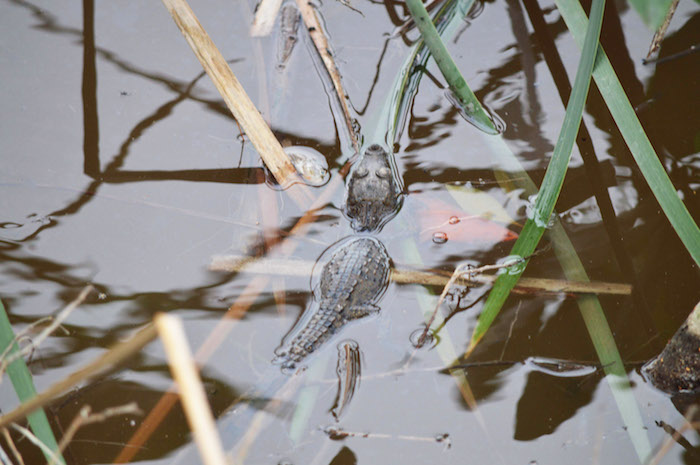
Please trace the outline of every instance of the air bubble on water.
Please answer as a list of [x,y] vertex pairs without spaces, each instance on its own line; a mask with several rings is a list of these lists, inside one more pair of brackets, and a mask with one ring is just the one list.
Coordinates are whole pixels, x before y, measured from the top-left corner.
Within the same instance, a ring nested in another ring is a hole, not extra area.
[[461,221],[459,217],[455,216],[451,216],[448,221],[449,221],[449,224],[453,224],[451,225],[457,224]]
[[448,238],[447,234],[443,232],[435,232],[432,237],[432,241],[437,244],[442,244],[446,242],[447,242]]
[[497,264],[507,266],[499,270],[499,274],[504,273],[512,275],[517,275],[521,273],[525,268],[525,261],[522,256],[516,255],[510,255],[503,258],[498,261]]
[[526,206],[526,212],[527,218],[533,220],[536,225],[541,228],[549,229],[553,227],[555,219],[555,215],[553,212],[548,219],[543,218],[542,212],[538,211],[536,207],[537,198],[537,194],[532,194],[534,195],[529,196]]

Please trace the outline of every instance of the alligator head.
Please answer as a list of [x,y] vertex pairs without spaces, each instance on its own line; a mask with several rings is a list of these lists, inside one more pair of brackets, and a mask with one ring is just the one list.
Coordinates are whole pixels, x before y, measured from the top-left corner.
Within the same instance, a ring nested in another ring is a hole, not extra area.
[[356,231],[372,231],[377,229],[392,215],[397,211],[400,199],[400,190],[391,167],[388,154],[380,145],[374,144],[367,148],[358,162],[354,165],[349,178],[345,208],[345,213],[352,221],[352,228]]

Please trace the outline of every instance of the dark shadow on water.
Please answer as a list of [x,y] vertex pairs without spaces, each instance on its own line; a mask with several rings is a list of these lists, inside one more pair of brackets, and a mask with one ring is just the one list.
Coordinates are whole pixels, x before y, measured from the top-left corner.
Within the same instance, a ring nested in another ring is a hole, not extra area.
[[551,434],[565,421],[574,416],[578,409],[587,405],[591,400],[594,392],[601,377],[594,375],[581,378],[575,377],[571,378],[550,376],[536,371],[528,375],[526,385],[518,403],[514,435],[514,440],[525,441],[534,440],[544,435]]

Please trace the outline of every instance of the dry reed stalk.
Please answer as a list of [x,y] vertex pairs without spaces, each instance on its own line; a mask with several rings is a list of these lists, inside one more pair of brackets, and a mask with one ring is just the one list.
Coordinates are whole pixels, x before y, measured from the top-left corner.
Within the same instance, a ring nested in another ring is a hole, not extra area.
[[309,0],[296,0],[296,3],[301,13],[303,20],[313,42],[315,47],[320,55],[333,84],[344,115],[345,123],[349,132],[355,152],[359,152],[359,143],[353,125],[347,102],[347,96],[342,85],[340,73],[330,52],[330,46],[319,20],[314,9]]
[[154,339],[157,334],[153,326],[149,325],[137,333],[127,341],[117,344],[92,362],[61,380],[55,383],[46,390],[0,418],[0,428],[9,424],[23,417],[46,404],[56,397],[84,380],[91,378],[112,368],[137,352]]
[[255,14],[254,20],[250,30],[250,35],[253,37],[260,37],[269,35],[274,25],[275,19],[278,13],[282,3],[282,0],[262,0],[259,4]]
[[155,324],[166,351],[171,372],[179,388],[181,401],[191,430],[203,461],[207,465],[226,465],[226,459],[210,407],[207,400],[203,386],[190,350],[181,320],[174,316],[162,313],[158,313],[155,318]]
[[281,186],[286,187],[298,180],[295,168],[230,68],[228,64],[202,26],[185,0],[162,0],[169,12],[203,67],[212,80],[234,117],[241,125],[268,168]]
[[[213,271],[234,272],[248,272],[256,274],[275,274],[295,276],[309,276],[313,268],[313,262],[293,259],[277,259],[263,258],[255,260],[247,257],[233,255],[213,256],[208,269]],[[458,268],[455,273],[436,271],[426,271],[394,268],[391,273],[391,280],[400,284],[413,284],[445,286],[452,280],[463,285],[484,285],[493,284],[497,275],[483,274],[484,271],[502,268],[502,265],[487,265],[471,270]],[[521,278],[515,289],[527,293],[541,291],[552,293],[570,293],[628,295],[632,292],[629,284],[598,282],[578,282],[554,279],[540,278]],[[459,276],[460,272],[470,277]]]
[[66,431],[63,435],[59,444],[59,451],[61,454],[70,442],[78,430],[82,426],[105,421],[111,417],[125,415],[141,415],[142,413],[135,401],[121,406],[108,408],[98,413],[92,413],[89,405],[83,406],[79,412],[74,418]]

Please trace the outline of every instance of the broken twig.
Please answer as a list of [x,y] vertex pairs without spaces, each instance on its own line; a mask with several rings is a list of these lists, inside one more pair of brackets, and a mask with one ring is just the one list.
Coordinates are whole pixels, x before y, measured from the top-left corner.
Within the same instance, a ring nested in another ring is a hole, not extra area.
[[90,405],[83,406],[73,420],[64,434],[59,443],[59,452],[63,452],[65,448],[70,442],[78,430],[83,426],[95,423],[103,422],[112,417],[126,415],[143,415],[135,401],[121,406],[109,408],[97,413],[92,413]]
[[351,138],[352,144],[355,152],[359,152],[359,144],[347,103],[347,96],[343,88],[339,71],[330,52],[330,46],[319,20],[314,9],[308,0],[296,0],[297,5],[301,13],[305,25],[331,79],[344,115],[345,123]]
[[72,311],[82,304],[88,295],[93,289],[92,285],[85,286],[77,297],[58,313],[49,326],[46,327],[31,343],[9,356],[5,356],[8,351],[13,347],[13,343],[9,344],[7,348],[0,358],[2,358],[0,365],[0,377],[8,366],[18,358],[27,356],[34,350],[52,333],[62,324]]

